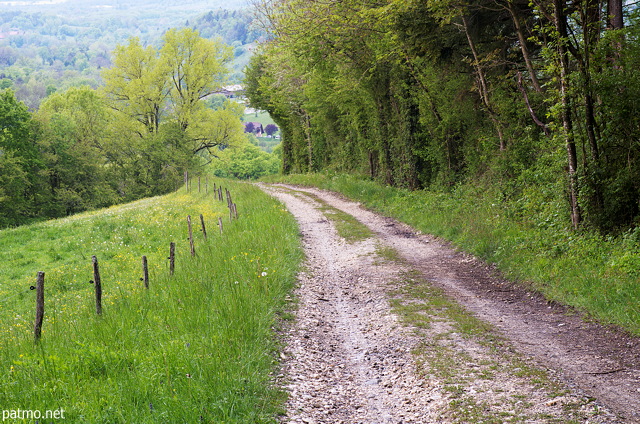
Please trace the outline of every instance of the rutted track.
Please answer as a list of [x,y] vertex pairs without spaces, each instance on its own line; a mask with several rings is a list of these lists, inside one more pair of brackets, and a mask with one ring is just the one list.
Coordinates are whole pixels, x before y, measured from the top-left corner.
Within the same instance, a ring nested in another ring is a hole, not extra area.
[[[283,356],[284,373],[281,377],[290,394],[284,423],[415,423],[475,422],[481,417],[489,422],[640,422],[640,344],[637,338],[630,338],[582,319],[498,277],[492,269],[474,258],[459,253],[432,237],[417,234],[411,228],[371,212],[332,193],[314,189],[260,185],[263,189],[281,200],[298,220],[307,256],[307,271],[301,275],[295,321],[283,336],[286,346]],[[408,283],[400,277],[413,270],[431,285],[441,287],[448,295],[481,320],[489,323],[508,344],[505,352],[515,350],[525,359],[545,368],[565,389],[560,396],[521,374],[511,355],[495,354],[490,346],[458,335],[449,321],[440,317],[425,329],[400,322],[389,303],[393,291]],[[353,216],[372,230],[375,236],[362,242],[348,243],[339,237],[331,222],[322,213],[318,199]],[[446,378],[437,369],[438,363],[429,361],[442,352],[450,352],[457,369]],[[383,260],[377,255],[381,246],[393,247],[402,261]],[[461,392],[453,394],[450,387],[457,387]]]

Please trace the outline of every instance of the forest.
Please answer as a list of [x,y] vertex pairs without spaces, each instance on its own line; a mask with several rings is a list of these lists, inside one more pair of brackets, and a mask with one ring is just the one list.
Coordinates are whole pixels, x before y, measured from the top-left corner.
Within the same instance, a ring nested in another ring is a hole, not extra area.
[[283,170],[288,173],[326,170],[359,174],[393,187],[450,191],[472,183],[480,196],[491,197],[513,215],[535,226],[594,230],[601,233],[617,233],[635,228],[639,217],[640,181],[640,49],[637,5],[619,0],[494,0],[464,1],[402,0],[325,2],[292,0],[278,1],[263,0],[256,5],[262,26],[272,37],[254,57],[246,72],[247,94],[253,106],[268,110],[283,133]]
[[144,1],[126,3],[121,1],[70,1],[66,2],[35,6],[7,6],[0,8],[0,88],[12,88],[19,99],[33,110],[37,109],[40,103],[49,93],[75,86],[86,85],[96,88],[102,84],[101,71],[112,66],[111,52],[119,45],[125,43],[132,37],[137,37],[143,45],[158,46],[164,32],[171,28],[188,27],[198,31],[203,38],[219,38],[234,49],[229,78],[232,83],[239,83],[243,76],[242,72],[256,43],[264,38],[264,32],[253,25],[253,14],[247,9],[228,9],[235,5],[232,1],[223,9],[211,10],[211,1],[201,0],[181,3],[177,6],[171,1],[152,2]]

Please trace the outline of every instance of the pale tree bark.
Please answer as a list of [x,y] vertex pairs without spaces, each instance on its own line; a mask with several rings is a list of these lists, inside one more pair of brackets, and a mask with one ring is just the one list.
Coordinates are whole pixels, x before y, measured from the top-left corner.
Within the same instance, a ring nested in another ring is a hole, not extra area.
[[[527,38],[520,20],[520,17],[512,0],[507,0],[506,4],[506,8],[510,13],[518,39],[522,56],[530,78],[531,84],[535,92],[542,93],[543,89],[537,76],[529,50],[527,47]],[[517,79],[518,87],[523,96],[527,109],[533,120],[543,131],[546,136],[550,136],[551,133],[546,123],[539,119],[538,115],[532,106],[524,83],[524,79],[521,72],[517,71]]]
[[514,24],[514,28],[518,37],[521,52],[534,89],[536,92],[540,93],[543,91],[538,79],[527,45],[526,38],[521,22],[514,5],[512,1],[507,1],[507,8],[510,13]]
[[577,173],[577,156],[573,130],[573,125],[569,100],[569,54],[566,45],[568,35],[566,18],[563,0],[553,0],[554,20],[556,30],[558,34],[557,49],[560,65],[560,86],[561,108],[561,116],[563,127],[563,134],[566,146],[568,162],[569,194],[570,200],[572,226],[575,230],[579,227],[581,220],[581,213],[578,200]]
[[518,86],[523,96],[525,103],[530,114],[534,122],[540,127],[541,127],[546,136],[550,136],[551,133],[547,125],[539,119],[536,113],[530,103],[528,95],[523,83],[523,78],[521,72],[517,71],[518,82]]
[[499,140],[499,147],[502,152],[506,149],[502,126],[497,114],[492,107],[490,102],[488,86],[485,73],[482,67],[477,49],[469,30],[468,22],[466,16],[462,15],[463,28],[470,48],[473,56],[474,62],[473,64],[475,69],[478,82],[478,88],[480,92],[481,99],[486,108],[490,118],[498,134]]
[[305,134],[305,138],[307,143],[308,157],[308,172],[313,172],[314,169],[313,164],[313,149],[311,133],[311,119],[309,114],[305,111],[303,114],[303,125]]

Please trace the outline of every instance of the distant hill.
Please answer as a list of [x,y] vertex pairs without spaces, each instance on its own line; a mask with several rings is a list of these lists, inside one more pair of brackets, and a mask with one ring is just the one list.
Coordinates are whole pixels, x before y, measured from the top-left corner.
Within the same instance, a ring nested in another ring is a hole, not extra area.
[[84,84],[96,87],[101,84],[100,71],[111,64],[111,53],[117,45],[126,43],[129,38],[138,37],[143,44],[158,45],[163,33],[170,28],[191,27],[198,30],[203,37],[212,38],[219,37],[234,48],[234,59],[231,82],[238,83],[243,77],[243,68],[248,62],[257,41],[265,37],[264,33],[254,26],[252,13],[248,8],[248,0],[129,0],[24,0],[20,1],[0,1],[0,88],[12,87],[16,92],[18,97],[33,109],[37,108],[41,100],[49,93],[70,86]]
[[146,10],[163,13],[171,12],[186,13],[202,12],[203,10],[220,8],[234,10],[249,6],[247,0],[186,0],[182,1],[170,0],[132,0],[128,1],[120,0],[21,0],[19,1],[0,1],[0,7],[17,10],[40,11],[51,13],[74,11],[94,11],[102,13],[110,10],[117,11]]

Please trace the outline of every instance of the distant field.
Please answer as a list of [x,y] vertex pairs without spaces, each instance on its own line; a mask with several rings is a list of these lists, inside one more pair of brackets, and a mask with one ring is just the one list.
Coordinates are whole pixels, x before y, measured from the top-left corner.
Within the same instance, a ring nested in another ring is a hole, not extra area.
[[258,122],[265,126],[269,124],[276,124],[271,117],[268,112],[258,112],[256,113],[245,114],[243,118],[243,122]]
[[[64,410],[66,422],[106,423],[215,422],[272,423],[282,401],[282,394],[270,384],[276,360],[273,328],[293,283],[301,256],[295,222],[281,205],[250,185],[218,181],[230,189],[239,210],[239,219],[231,221],[225,204],[209,194],[185,191],[44,223],[0,231],[0,361],[0,404],[5,409]],[[41,342],[34,344],[35,292],[30,290],[37,271],[45,271],[45,317]],[[91,256],[99,259],[103,291],[103,316],[96,316]],[[150,269],[150,288],[145,290],[142,281],[141,255],[147,255]],[[169,242],[176,242],[176,271],[172,277],[168,271]],[[191,257],[187,232],[187,214],[193,221],[196,256]],[[200,230],[200,213],[204,217],[208,238]],[[218,228],[218,218],[223,219],[223,235]]]

